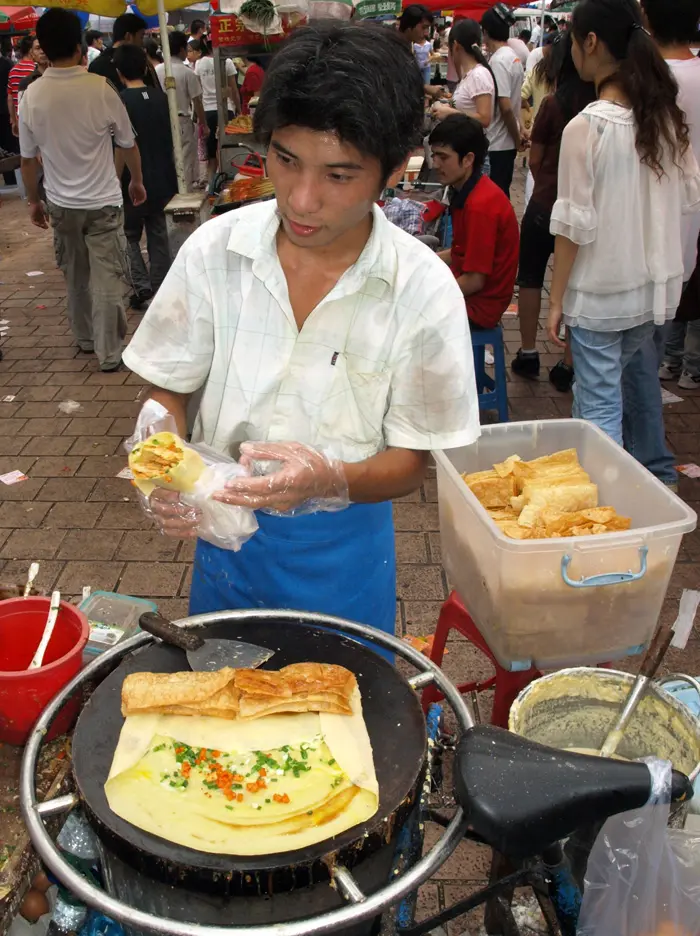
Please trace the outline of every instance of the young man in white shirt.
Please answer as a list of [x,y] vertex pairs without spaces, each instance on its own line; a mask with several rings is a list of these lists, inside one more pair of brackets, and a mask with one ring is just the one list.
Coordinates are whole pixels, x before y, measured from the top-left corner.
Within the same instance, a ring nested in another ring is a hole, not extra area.
[[485,13],[481,21],[485,44],[490,54],[489,65],[496,82],[498,97],[493,119],[487,131],[489,143],[490,178],[509,197],[517,151],[524,145],[527,136],[520,128],[521,94],[525,63],[520,60],[508,43],[510,27],[515,21],[506,4],[499,3]]
[[85,34],[85,41],[87,48],[87,56],[88,66],[97,58],[98,58],[104,49],[104,44],[103,35],[99,30],[88,29]]
[[[198,163],[197,144],[192,116],[194,111],[198,124],[202,127],[205,139],[210,135],[203,106],[201,82],[195,72],[185,64],[187,55],[188,40],[184,33],[176,31],[169,34],[169,40],[173,78],[175,83],[185,176],[187,187],[191,191],[199,176]],[[155,70],[162,87],[165,92],[165,65],[160,63]]]
[[[700,0],[642,0],[642,9],[646,24],[679,85],[679,104],[685,113],[690,132],[690,141],[696,158],[700,163],[700,60],[690,46],[695,41],[700,15]],[[673,321],[664,328],[666,340],[663,363],[658,374],[662,380],[677,380],[681,389],[700,389],[700,320],[687,322]],[[697,263],[700,214],[691,214],[683,217],[684,283],[688,282]]]
[[[90,74],[79,64],[82,58],[80,21],[76,15],[58,8],[48,10],[37,22],[37,37],[51,64],[40,81],[33,82],[24,95],[18,117],[23,180],[26,187],[31,220],[39,228],[53,227],[57,264],[65,275],[68,295],[68,316],[79,349],[87,353],[96,352],[102,371],[116,370],[120,365],[122,345],[126,330],[124,299],[126,284],[125,239],[123,229],[123,199],[114,164],[113,142],[124,150],[124,159],[131,173],[130,197],[135,205],[145,202],[140,157],[126,110],[115,89],[101,76]],[[42,160],[47,204],[39,198],[39,154]],[[70,132],[66,132],[66,114],[71,114]]]
[[[246,607],[293,608],[346,616],[394,634],[396,586],[391,499],[415,491],[423,479],[430,450],[471,444],[480,434],[470,335],[462,295],[449,269],[432,251],[389,222],[375,203],[386,185],[401,177],[423,122],[423,83],[408,43],[383,26],[364,23],[326,23],[296,30],[272,59],[255,114],[256,132],[268,148],[268,171],[278,198],[225,214],[204,225],[186,241],[125,354],[125,363],[153,385],[151,396],[174,416],[180,435],[187,435],[187,405],[192,394],[203,391],[192,437],[260,471],[227,484],[215,499],[256,509],[259,529],[238,553],[198,542],[190,602],[191,613]],[[172,491],[155,489],[149,505],[166,534],[196,537],[197,520]]]

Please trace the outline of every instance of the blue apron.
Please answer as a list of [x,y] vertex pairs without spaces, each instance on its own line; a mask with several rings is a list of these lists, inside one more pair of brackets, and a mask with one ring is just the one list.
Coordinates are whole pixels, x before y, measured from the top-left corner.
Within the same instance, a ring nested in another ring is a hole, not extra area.
[[[342,617],[372,626],[393,635],[395,631],[396,595],[396,574],[394,536],[391,502],[376,504],[355,504],[342,511],[330,513],[324,512],[291,518],[257,513],[259,529],[239,552],[224,550],[200,540],[197,544],[190,597],[189,614],[196,614],[232,609],[269,608],[317,612]],[[383,651],[383,655],[393,660],[393,655]]]

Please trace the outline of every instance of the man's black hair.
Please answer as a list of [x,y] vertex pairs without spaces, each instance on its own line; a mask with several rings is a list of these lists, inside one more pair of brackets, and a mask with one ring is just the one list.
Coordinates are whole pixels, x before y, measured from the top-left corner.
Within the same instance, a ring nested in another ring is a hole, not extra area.
[[696,40],[700,15],[700,0],[642,0],[642,8],[647,18],[650,30],[657,43],[663,45],[691,43]]
[[113,42],[119,42],[124,40],[128,34],[134,35],[138,32],[147,29],[147,24],[145,20],[136,14],[130,13],[125,13],[115,19],[112,32]]
[[411,4],[404,9],[399,21],[399,32],[404,32],[418,26],[423,22],[432,23],[434,17],[428,8],[419,4]]
[[317,23],[297,30],[285,41],[272,59],[254,116],[255,131],[262,142],[268,144],[275,131],[292,125],[316,131],[336,133],[343,143],[353,145],[360,153],[380,160],[383,182],[401,165],[419,140],[423,121],[423,80],[410,48],[396,32],[378,24],[363,22],[330,22]]
[[131,43],[124,43],[114,50],[113,63],[124,79],[131,81],[140,80],[144,78],[147,67],[147,56],[145,50]]
[[187,48],[188,44],[188,38],[182,31],[175,31],[169,34],[169,47],[171,56],[179,58],[183,50]]
[[546,16],[544,22],[546,30],[553,30],[558,31],[558,26],[556,21],[550,16]]
[[33,45],[35,37],[32,35],[27,36],[23,36],[20,40],[19,45],[19,53],[22,58],[26,57],[32,50]]
[[75,56],[78,49],[82,44],[82,31],[80,21],[75,13],[59,8],[50,8],[37,21],[36,36],[42,49],[50,62],[69,59]]
[[88,29],[85,34],[85,41],[87,46],[90,47],[99,39],[101,39],[103,36],[102,32],[94,29]]
[[429,141],[429,146],[449,146],[457,153],[461,161],[470,153],[474,154],[473,172],[477,172],[482,168],[488,149],[488,144],[485,132],[479,121],[464,114],[457,113],[446,118],[437,125],[430,134]]
[[532,32],[528,29],[524,29],[520,31],[518,38],[525,43],[529,43],[532,37]]
[[514,21],[511,13],[510,15],[511,23],[508,18],[503,12],[504,8],[509,12],[504,4],[500,3],[485,12],[481,20],[482,29],[486,32],[491,39],[495,41],[506,42],[510,35],[510,27]]
[[203,36],[202,38],[194,40],[190,43],[189,43],[193,50],[198,51],[204,56],[211,54],[211,48],[209,44]]
[[202,31],[206,29],[206,24],[204,20],[198,19],[194,19],[191,24],[190,29],[190,33],[193,34],[197,32]]

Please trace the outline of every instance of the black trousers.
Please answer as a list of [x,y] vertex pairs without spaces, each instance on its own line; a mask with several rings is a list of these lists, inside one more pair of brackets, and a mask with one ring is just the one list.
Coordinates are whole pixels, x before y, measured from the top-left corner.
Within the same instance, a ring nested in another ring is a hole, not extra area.
[[510,198],[510,189],[512,182],[517,151],[513,150],[499,151],[489,150],[490,170],[490,176],[491,180],[502,189],[508,198]]
[[[10,119],[8,114],[0,114],[0,147],[6,151],[12,153],[19,153],[19,139],[12,134]],[[5,185],[16,185],[15,171],[3,173]]]

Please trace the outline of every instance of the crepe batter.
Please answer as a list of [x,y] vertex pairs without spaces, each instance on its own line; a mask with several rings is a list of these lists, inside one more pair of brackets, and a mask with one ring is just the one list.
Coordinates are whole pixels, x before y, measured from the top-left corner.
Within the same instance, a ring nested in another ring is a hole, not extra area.
[[[414,137],[423,125],[422,83],[409,49],[390,30],[335,22],[295,32],[272,59],[255,116],[256,132],[270,146],[267,166],[277,199],[232,211],[202,226],[186,241],[123,357],[127,365],[153,385],[150,396],[174,415],[180,437],[187,437],[187,405],[195,391],[202,395],[191,439],[243,460],[258,476],[231,480],[215,499],[256,510],[259,529],[237,553],[200,541],[197,546],[190,600],[190,614],[238,608],[286,608],[338,615],[395,633],[395,563],[391,500],[414,492],[422,483],[430,450],[470,445],[480,434],[472,350],[463,296],[446,265],[425,246],[390,223],[375,204],[384,189],[402,177]],[[150,497],[150,506],[164,532],[180,538],[196,536],[197,520],[173,491],[157,490]]]

